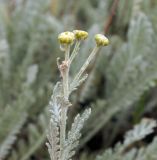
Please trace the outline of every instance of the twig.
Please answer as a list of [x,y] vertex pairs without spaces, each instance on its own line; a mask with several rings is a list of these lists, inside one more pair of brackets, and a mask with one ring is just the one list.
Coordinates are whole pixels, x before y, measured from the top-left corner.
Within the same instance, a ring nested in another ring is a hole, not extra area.
[[114,0],[114,1],[111,8],[109,16],[105,24],[104,31],[105,35],[107,33],[112,23],[114,15],[115,15],[115,12],[119,2],[119,0]]

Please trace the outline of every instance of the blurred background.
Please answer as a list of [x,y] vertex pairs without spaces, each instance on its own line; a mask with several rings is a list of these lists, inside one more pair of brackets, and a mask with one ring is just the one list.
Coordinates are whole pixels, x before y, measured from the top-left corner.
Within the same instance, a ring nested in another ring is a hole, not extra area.
[[[156,119],[157,117],[157,47],[157,0],[151,0],[69,0],[0,0],[0,160],[48,160],[49,156],[45,145],[46,139],[46,131],[49,121],[49,115],[47,106],[50,97],[52,93],[53,87],[60,77],[56,64],[56,58],[65,56],[60,50],[57,38],[59,33],[68,30],[82,29],[88,31],[89,37],[86,41],[82,43],[79,54],[74,62],[70,72],[72,77],[77,72],[95,45],[93,36],[97,33],[104,33],[110,40],[110,45],[103,48],[87,71],[89,74],[87,81],[70,97],[73,104],[69,112],[68,127],[72,122],[74,115],[88,107],[92,107],[92,114],[83,129],[79,147],[77,153],[74,159],[89,160],[93,160],[96,154],[103,152],[107,148],[113,148],[117,142],[123,142],[125,132],[130,129],[144,117]],[[139,143],[134,145],[138,147],[147,145],[152,142],[157,130],[154,130],[154,133],[148,136]]]

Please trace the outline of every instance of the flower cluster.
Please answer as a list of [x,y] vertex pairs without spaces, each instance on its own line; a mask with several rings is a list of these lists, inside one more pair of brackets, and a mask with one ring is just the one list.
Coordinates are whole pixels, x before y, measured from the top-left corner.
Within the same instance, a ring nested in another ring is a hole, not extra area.
[[[97,52],[98,53],[102,46],[107,46],[109,43],[109,41],[107,37],[102,34],[97,34],[95,35],[95,39],[96,45],[93,50],[88,57],[85,62],[82,66],[79,71],[74,78],[71,84],[69,84],[69,79],[68,79],[70,67],[72,62],[78,53],[79,51],[81,41],[84,41],[88,36],[88,32],[81,30],[75,30],[72,32],[68,31],[60,33],[58,36],[58,38],[60,45],[61,50],[65,52],[65,59],[60,63],[58,60],[57,63],[58,67],[60,71],[62,79],[63,79],[63,91],[64,97],[67,101],[71,90],[73,90],[74,87],[75,89],[78,85],[79,84],[85,80],[86,76],[83,76],[84,73],[91,62],[96,56]],[[74,44],[75,41],[75,45],[72,52],[71,51],[71,45]],[[70,87],[70,91],[69,89]]]
[[[81,30],[75,30],[72,32],[69,31],[63,32],[60,34],[59,33],[58,39],[61,45],[67,45],[74,44],[72,43],[76,40],[80,41],[81,40],[85,40],[88,36],[88,32]],[[95,37],[95,41],[97,45],[97,46],[101,47],[99,46],[107,46],[109,43],[109,41],[107,37],[102,34],[96,34]]]

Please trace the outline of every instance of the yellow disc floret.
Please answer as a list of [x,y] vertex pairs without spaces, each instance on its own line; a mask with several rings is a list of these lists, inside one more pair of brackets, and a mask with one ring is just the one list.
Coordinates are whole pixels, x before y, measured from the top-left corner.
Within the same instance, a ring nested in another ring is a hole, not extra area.
[[80,30],[74,30],[73,33],[75,34],[75,38],[78,40],[84,40],[88,37],[88,33],[86,31]]
[[59,34],[58,39],[60,43],[60,44],[67,45],[72,44],[74,42],[75,38],[75,36],[73,32],[65,31],[67,32],[63,32]]
[[107,37],[102,34],[96,34],[95,37],[95,39],[97,46],[107,46],[109,43],[109,41]]

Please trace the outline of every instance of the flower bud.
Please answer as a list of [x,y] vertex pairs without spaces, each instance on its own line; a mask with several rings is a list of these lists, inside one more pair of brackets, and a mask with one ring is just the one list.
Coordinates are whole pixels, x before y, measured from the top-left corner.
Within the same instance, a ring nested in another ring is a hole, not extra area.
[[65,31],[67,32],[63,32],[59,34],[58,39],[61,45],[68,45],[73,43],[75,39],[74,33],[73,32]]
[[97,46],[107,46],[109,43],[109,41],[107,37],[102,34],[96,34],[95,37],[95,39]]
[[88,36],[88,32],[81,30],[74,30],[73,33],[75,34],[75,38],[78,40],[85,40]]

